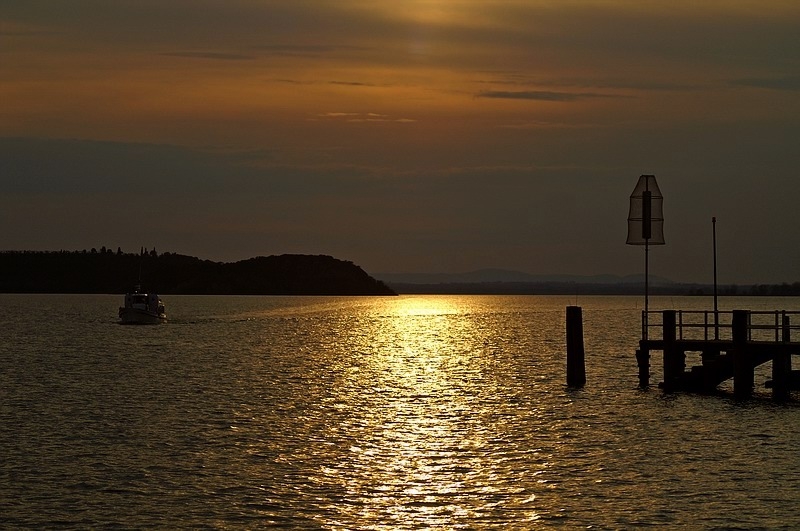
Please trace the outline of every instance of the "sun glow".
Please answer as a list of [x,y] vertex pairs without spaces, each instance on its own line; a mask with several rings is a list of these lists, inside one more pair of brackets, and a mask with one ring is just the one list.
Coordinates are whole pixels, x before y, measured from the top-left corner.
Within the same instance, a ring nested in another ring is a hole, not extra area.
[[463,0],[406,0],[398,4],[380,4],[372,2],[364,2],[362,7],[369,10],[385,12],[388,16],[406,19],[418,23],[436,24],[451,23],[458,19],[463,19],[472,13],[467,4],[480,5],[480,3],[470,2]]
[[393,310],[399,315],[408,317],[417,316],[451,315],[459,313],[459,307],[444,297],[427,297],[423,298],[409,298],[398,301],[399,303]]

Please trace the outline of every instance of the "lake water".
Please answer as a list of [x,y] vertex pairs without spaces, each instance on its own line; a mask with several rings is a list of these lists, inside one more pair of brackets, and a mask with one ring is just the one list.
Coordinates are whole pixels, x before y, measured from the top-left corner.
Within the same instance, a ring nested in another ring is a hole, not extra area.
[[[426,296],[362,298],[163,296],[170,323],[151,327],[128,327],[115,324],[121,296],[0,295],[4,315],[0,334],[0,528],[146,528],[435,529],[691,527],[705,529],[799,528],[800,410],[796,401],[775,405],[762,385],[769,371],[758,373],[756,398],[743,402],[724,396],[665,395],[656,387],[639,391],[634,353],[640,334],[641,297]],[[565,306],[577,304],[583,308],[588,385],[579,391],[565,388]],[[800,309],[800,299],[721,299],[721,309]],[[650,308],[711,308],[710,298],[655,298]],[[661,380],[660,353],[653,357],[653,384]]]

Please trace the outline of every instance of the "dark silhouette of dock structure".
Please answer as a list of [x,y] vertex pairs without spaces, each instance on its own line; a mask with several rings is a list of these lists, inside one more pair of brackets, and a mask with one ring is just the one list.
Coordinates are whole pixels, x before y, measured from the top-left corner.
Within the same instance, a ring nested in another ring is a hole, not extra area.
[[[659,349],[663,354],[663,382],[659,385],[666,391],[685,391],[712,394],[722,382],[732,378],[734,396],[744,398],[751,396],[755,385],[755,371],[757,367],[772,361],[772,379],[765,384],[772,389],[774,398],[782,400],[788,398],[791,390],[800,389],[800,371],[792,369],[792,356],[800,354],[800,342],[792,340],[792,331],[800,331],[800,312],[733,310],[728,312],[664,310],[642,312],[642,337],[636,354],[641,388],[649,386],[650,352]],[[686,369],[687,353],[700,353],[701,364]]]

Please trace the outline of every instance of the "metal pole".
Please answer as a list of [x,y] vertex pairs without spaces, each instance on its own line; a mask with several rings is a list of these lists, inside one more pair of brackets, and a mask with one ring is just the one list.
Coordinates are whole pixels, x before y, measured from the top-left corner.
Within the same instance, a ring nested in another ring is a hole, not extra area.
[[647,340],[647,330],[650,325],[650,314],[648,313],[649,307],[649,285],[650,257],[650,241],[645,239],[644,244],[644,339]]
[[[642,235],[645,241],[645,321],[649,326],[649,240],[652,234],[651,219],[651,193],[649,190],[649,180],[645,180],[645,191],[643,192],[642,215]],[[644,339],[648,340],[647,327],[645,329]]]
[[713,252],[713,274],[714,286],[713,291],[714,307],[715,340],[719,340],[719,327],[718,304],[717,275],[717,261],[716,238],[716,217],[712,217],[712,230]]

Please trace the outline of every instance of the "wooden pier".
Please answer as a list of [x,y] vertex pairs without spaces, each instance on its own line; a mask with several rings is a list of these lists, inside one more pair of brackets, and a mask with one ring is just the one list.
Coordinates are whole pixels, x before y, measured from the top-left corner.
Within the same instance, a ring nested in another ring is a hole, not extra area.
[[[774,398],[782,400],[788,398],[790,390],[800,389],[800,371],[792,369],[792,356],[800,354],[800,342],[792,340],[792,331],[800,331],[800,312],[735,310],[729,312],[664,310],[642,312],[642,335],[636,355],[639,371],[640,386],[649,387],[650,351],[659,350],[663,353],[663,382],[659,385],[666,391],[714,392],[721,383],[732,378],[734,395],[745,398],[751,396],[754,388],[756,367],[772,361],[772,380],[765,383],[772,388]],[[687,353],[700,353],[701,365],[686,367]]]

